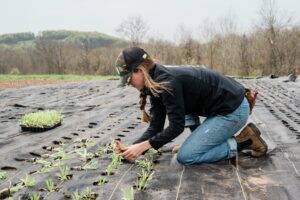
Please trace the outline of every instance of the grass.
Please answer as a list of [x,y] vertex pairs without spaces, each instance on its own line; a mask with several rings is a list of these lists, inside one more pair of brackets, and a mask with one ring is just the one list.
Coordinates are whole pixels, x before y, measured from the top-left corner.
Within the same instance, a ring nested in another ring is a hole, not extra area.
[[27,174],[26,177],[20,180],[23,182],[23,183],[25,187],[33,187],[35,184],[35,179],[33,177],[29,177]]
[[79,192],[78,191],[77,189],[72,195],[72,197],[71,195],[72,200],[81,200],[81,196]]
[[73,155],[74,152],[72,151],[66,153],[63,149],[58,149],[58,151],[54,153],[49,155],[51,157],[55,159],[56,160],[66,160],[70,159]]
[[108,182],[106,178],[100,175],[96,182],[97,182],[97,185],[100,186],[106,184]]
[[96,160],[92,161],[94,160],[91,161],[84,165],[82,169],[87,170],[94,170],[98,169],[98,161]]
[[23,187],[23,183],[17,183],[19,184],[14,185],[16,186],[10,187],[10,192],[12,193],[20,191],[24,186]]
[[145,169],[148,174],[150,174],[152,172],[153,168],[153,164],[152,160],[150,160],[146,158],[147,159],[140,160],[136,160],[135,163],[136,163],[138,167]]
[[0,77],[0,81],[3,80],[36,80],[34,79],[43,80],[61,80],[78,81],[97,80],[118,80],[119,78],[119,76],[106,75],[82,75],[66,74],[62,75],[58,74],[41,74],[23,75],[19,75],[5,74],[1,74]]
[[110,164],[107,167],[106,171],[107,175],[111,175],[116,168],[121,164],[122,160],[122,159],[121,155],[114,153],[113,153],[111,157],[111,159],[112,159]]
[[131,187],[127,190],[123,190],[122,200],[134,200],[134,191],[133,187]]
[[71,177],[69,175],[70,171],[68,167],[64,166],[60,166],[59,168],[60,172],[61,173],[57,174],[58,178],[62,181],[66,181],[71,179]]
[[90,188],[86,188],[86,190],[81,192],[81,195],[78,191],[77,189],[74,193],[73,193],[71,197],[72,199],[73,200],[91,200],[96,199],[95,192],[94,194]]
[[41,128],[46,127],[50,127],[54,125],[55,125],[63,120],[63,116],[57,111],[53,110],[45,110],[47,111],[42,111],[34,113],[30,113],[23,116],[20,121],[20,124],[25,126],[28,127],[39,127]]
[[56,191],[55,190],[55,186],[53,181],[51,180],[53,179],[47,179],[46,182],[47,191],[50,192]]
[[92,153],[90,152],[88,152],[86,148],[84,148],[82,149],[76,150],[76,153],[80,155],[81,159],[82,160],[86,162],[87,162],[96,156]]
[[138,173],[139,177],[136,185],[136,189],[139,190],[145,190],[147,182],[152,179],[152,177],[154,173],[154,172],[149,173],[144,169],[143,168],[139,174]]
[[41,196],[39,195],[41,194],[36,194],[35,192],[31,195],[30,200],[39,200]]
[[5,171],[0,171],[0,180],[3,180],[7,178],[7,175]]

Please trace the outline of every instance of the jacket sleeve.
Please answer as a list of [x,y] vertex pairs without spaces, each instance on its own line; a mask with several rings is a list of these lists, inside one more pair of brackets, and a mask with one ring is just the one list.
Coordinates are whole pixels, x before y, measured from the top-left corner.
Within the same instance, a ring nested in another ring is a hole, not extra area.
[[157,98],[152,96],[150,96],[150,101],[151,105],[150,112],[152,119],[148,128],[147,129],[140,138],[133,142],[133,144],[136,144],[142,142],[151,138],[156,134],[161,131],[163,130],[165,122],[166,115],[166,111],[164,106],[161,101]]
[[184,104],[182,87],[181,83],[174,78],[173,79],[168,82],[170,82],[169,87],[171,92],[165,91],[161,94],[162,101],[166,111],[166,113],[168,117],[169,122],[169,126],[165,129],[159,132],[158,132],[150,138],[149,142],[151,146],[155,149],[157,149],[174,139],[184,131],[185,117],[185,111]]

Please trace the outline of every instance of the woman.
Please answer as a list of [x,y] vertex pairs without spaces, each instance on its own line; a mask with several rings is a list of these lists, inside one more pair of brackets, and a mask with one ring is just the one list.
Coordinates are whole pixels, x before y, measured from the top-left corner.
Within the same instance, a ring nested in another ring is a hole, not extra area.
[[[166,67],[154,62],[147,52],[138,47],[132,47],[126,49],[118,56],[115,67],[121,78],[121,82],[120,86],[131,85],[137,89],[140,93],[141,101],[140,102],[143,113],[143,120],[150,123],[149,127],[139,139],[132,145],[128,147],[123,146],[119,141],[116,141],[116,151],[123,151],[122,156],[127,159],[134,160],[150,148],[158,149],[175,138],[184,131],[185,121],[185,116],[194,117],[196,122],[199,116],[207,117],[203,123],[194,129],[191,134],[184,142],[181,146],[177,155],[177,160],[182,164],[186,165],[204,163],[208,163],[230,158],[235,157],[238,151],[244,150],[251,150],[251,154],[256,157],[264,156],[267,150],[267,145],[260,136],[259,130],[252,124],[248,124],[237,137],[233,136],[246,124],[250,111],[249,104],[245,96],[245,88],[240,84],[234,80],[213,71],[204,68],[187,66],[183,67]],[[150,97],[151,107],[149,116],[144,109],[148,94]],[[167,115],[169,122],[169,126],[164,129],[164,124]]]

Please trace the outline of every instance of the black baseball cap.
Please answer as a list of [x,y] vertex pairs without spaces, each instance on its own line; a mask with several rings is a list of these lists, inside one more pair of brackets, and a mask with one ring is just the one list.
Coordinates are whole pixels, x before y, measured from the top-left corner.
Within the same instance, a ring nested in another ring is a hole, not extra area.
[[149,57],[148,53],[143,49],[139,47],[131,47],[125,49],[121,52],[117,58],[115,63],[115,67],[117,71],[120,76],[120,81],[119,86],[122,87],[129,83],[132,73],[147,57]]

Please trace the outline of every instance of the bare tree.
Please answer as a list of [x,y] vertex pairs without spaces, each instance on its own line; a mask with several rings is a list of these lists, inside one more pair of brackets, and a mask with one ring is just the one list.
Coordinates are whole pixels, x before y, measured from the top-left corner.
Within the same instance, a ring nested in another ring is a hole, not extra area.
[[280,41],[280,35],[283,29],[287,28],[291,22],[291,18],[289,17],[281,17],[278,9],[277,2],[276,0],[264,0],[261,8],[259,13],[261,17],[261,25],[265,32],[264,36],[266,40],[267,44],[268,57],[267,64],[267,68],[264,68],[264,74],[272,73],[272,74],[276,73],[277,74],[279,73],[279,69],[283,66],[284,55],[282,49],[281,49],[279,44],[284,41]]
[[81,45],[80,51],[80,55],[78,63],[78,71],[82,74],[87,73],[91,73],[91,71],[90,66],[91,68],[90,54],[91,49],[90,46],[90,39],[88,38],[86,38],[82,40]]
[[204,63],[209,67],[214,70],[216,69],[217,65],[216,63],[217,51],[220,45],[220,39],[217,35],[217,32],[216,27],[214,23],[208,19],[205,19],[200,27],[200,40],[205,44],[206,50],[206,59],[208,60],[207,63]]
[[251,67],[249,56],[249,41],[246,35],[244,34],[241,39],[240,44],[240,57],[241,67],[240,65],[241,71],[241,75],[244,75],[249,76],[250,74],[250,65]]
[[52,74],[53,73],[65,73],[66,65],[65,61],[65,57],[63,54],[64,47],[64,43],[62,42],[49,41],[43,38],[43,36],[40,36],[36,39],[35,46],[37,54],[41,56],[45,61],[48,69],[48,73]]
[[146,35],[149,29],[148,24],[143,20],[141,16],[130,16],[122,22],[116,29],[116,32],[120,34],[121,36],[130,41],[132,46],[137,46],[141,44],[146,37]]

